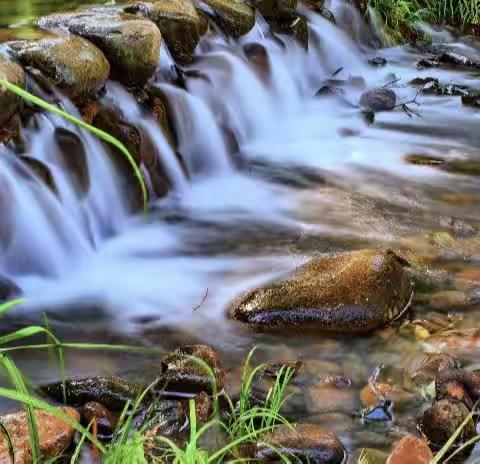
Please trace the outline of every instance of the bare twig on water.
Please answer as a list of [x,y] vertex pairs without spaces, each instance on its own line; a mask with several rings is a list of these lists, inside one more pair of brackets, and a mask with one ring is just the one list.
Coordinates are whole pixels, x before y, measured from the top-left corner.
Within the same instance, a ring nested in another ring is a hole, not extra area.
[[332,75],[332,77],[334,77],[338,75],[339,73],[343,71],[344,67],[341,67],[337,69]]
[[196,306],[192,311],[192,312],[196,312],[205,302],[209,292],[209,290],[207,287],[206,292],[202,300],[199,305]]

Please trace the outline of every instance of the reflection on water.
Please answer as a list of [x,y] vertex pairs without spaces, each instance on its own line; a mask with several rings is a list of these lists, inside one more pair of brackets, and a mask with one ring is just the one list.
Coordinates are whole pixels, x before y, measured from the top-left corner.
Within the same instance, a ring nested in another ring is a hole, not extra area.
[[[478,169],[480,140],[479,113],[462,105],[459,97],[418,96],[417,116],[401,110],[377,114],[374,125],[367,123],[356,105],[363,90],[385,85],[395,90],[400,102],[410,102],[419,90],[408,83],[414,78],[429,77],[474,87],[478,84],[478,71],[442,68],[417,70],[418,50],[398,47],[374,50],[359,42],[365,33],[360,26],[354,38],[317,15],[309,15],[311,34],[309,53],[290,39],[273,39],[260,19],[252,33],[235,43],[219,37],[204,37],[197,51],[197,60],[185,69],[186,91],[160,79],[155,84],[175,108],[173,120],[189,173],[188,180],[160,131],[118,84],[109,83],[105,99],[115,101],[123,112],[149,132],[175,185],[171,196],[153,203],[149,220],[128,216],[102,146],[83,134],[82,141],[88,148],[89,168],[92,174],[90,194],[80,202],[75,199],[55,151],[42,152],[41,147],[51,147],[52,131],[65,123],[50,117],[35,115],[36,125],[28,127],[31,154],[57,167],[63,204],[36,183],[19,183],[16,163],[7,157],[3,160],[2,176],[17,207],[9,249],[0,258],[1,271],[13,276],[31,300],[21,311],[27,321],[47,309],[61,336],[92,341],[121,337],[167,349],[182,341],[212,342],[222,353],[234,383],[239,363],[253,345],[259,345],[258,360],[275,361],[302,357],[311,376],[299,382],[298,414],[336,429],[350,451],[360,447],[388,448],[403,426],[411,430],[419,405],[395,410],[394,423],[379,427],[364,425],[350,413],[361,408],[357,395],[377,366],[384,366],[382,380],[402,385],[413,360],[421,352],[443,350],[458,355],[469,366],[478,355],[480,344],[472,327],[478,326],[479,239],[465,236],[480,225],[479,180],[466,169],[461,174],[405,161],[408,154],[468,162]],[[440,274],[444,285],[429,294],[420,286],[413,316],[417,324],[383,330],[365,337],[293,337],[256,334],[225,319],[224,308],[233,296],[323,253],[367,247],[391,247],[402,252],[428,275]],[[354,388],[334,405],[322,408],[316,399],[315,380],[319,373],[343,375],[353,380]],[[129,357],[101,360],[73,355],[71,373],[111,372],[138,369],[140,361]],[[11,23],[44,13],[55,3],[3,2],[2,20]],[[251,44],[261,45],[266,57],[263,69],[249,60],[246,51]],[[39,368],[28,355],[23,362],[37,381],[56,374]],[[473,56],[480,56],[474,43],[459,40],[451,45]],[[338,87],[343,95],[314,96],[326,82]],[[381,69],[368,66],[368,58],[382,54],[389,63]],[[223,137],[225,126],[235,137],[239,147],[230,148]],[[24,323],[18,314],[12,324]]]

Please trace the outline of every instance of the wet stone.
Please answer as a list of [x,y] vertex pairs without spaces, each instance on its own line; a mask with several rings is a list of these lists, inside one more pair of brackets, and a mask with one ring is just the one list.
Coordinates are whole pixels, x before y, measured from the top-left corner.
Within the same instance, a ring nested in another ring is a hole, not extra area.
[[29,41],[11,43],[10,46],[18,60],[25,66],[31,66],[37,69],[50,80],[52,84],[64,90],[73,98],[79,98],[93,96],[105,85],[110,73],[110,66],[104,54],[94,45],[88,41],[78,36],[66,36],[62,37],[51,37]]
[[[65,391],[67,404],[75,406],[81,406],[92,401],[99,403],[113,411],[121,411],[128,401],[135,401],[142,392],[142,387],[138,385],[128,382],[118,377],[86,377],[88,378],[72,379],[65,381]],[[41,387],[44,393],[59,402],[63,401],[63,387],[61,382]]]
[[84,427],[88,427],[91,423],[95,422],[97,433],[102,437],[110,437],[115,429],[115,418],[109,409],[97,402],[92,401],[85,404],[81,407],[80,412],[81,422]]
[[428,354],[417,356],[409,365],[408,371],[410,375],[415,381],[427,383],[435,378],[439,372],[443,370],[456,369],[459,364],[457,359],[445,353],[428,353]]
[[99,7],[86,10],[81,10],[74,12],[53,14],[42,18],[37,22],[40,27],[51,30],[65,28],[71,32],[87,39],[98,47],[105,55],[110,63],[113,76],[125,84],[131,86],[143,86],[152,76],[156,68],[160,51],[161,35],[156,25],[148,19],[143,19],[136,16],[124,13],[114,8]]
[[[6,79],[9,82],[22,88],[25,88],[25,75],[23,69],[17,64],[0,56],[0,78]],[[18,108],[20,100],[17,96],[8,90],[0,87],[0,125],[2,125],[7,121],[8,121]]]
[[453,65],[469,67],[479,67],[480,63],[475,61],[468,57],[451,51],[445,51],[439,58],[440,63],[445,63]]
[[360,100],[360,105],[363,109],[372,111],[376,112],[385,111],[390,111],[394,109],[397,102],[397,98],[395,93],[393,90],[382,87],[370,90],[362,94]]
[[[425,411],[419,420],[419,428],[424,436],[426,437],[433,449],[439,449],[444,445],[460,426],[470,413],[467,407],[460,401],[449,399],[442,399]],[[471,419],[462,430],[455,443],[458,444],[463,443],[475,436],[475,425]]]
[[407,402],[411,399],[411,395],[408,392],[397,387],[381,383],[374,386],[368,385],[363,388],[360,393],[360,399],[364,407],[373,407],[385,400],[389,400],[396,405],[400,405]]
[[87,154],[82,139],[76,133],[58,126],[54,132],[54,138],[62,157],[63,163],[65,168],[70,175],[81,195],[85,195],[89,191],[90,185],[90,179],[87,160]]
[[[60,419],[45,411],[36,410],[35,416],[39,439],[40,449],[43,459],[48,460],[56,458],[70,445],[74,435],[75,429]],[[33,464],[30,445],[30,438],[28,425],[28,421],[25,411],[15,413],[6,415],[0,417],[0,421],[5,429],[7,430],[13,446],[13,450],[16,463],[23,464]],[[0,437],[0,463],[11,463],[8,442],[3,432]],[[59,412],[63,413],[72,420],[79,421],[79,416],[78,412],[71,408],[59,408]]]
[[387,460],[387,464],[429,464],[434,456],[427,443],[422,439],[412,435],[408,435],[395,443],[393,450]]
[[33,157],[29,156],[21,156],[21,159],[29,168],[51,191],[54,195],[58,195],[58,191],[54,177],[49,167],[45,164],[39,160]]
[[465,95],[462,96],[462,105],[467,106],[475,108],[480,108],[480,91],[473,91],[475,92],[470,92]]
[[349,253],[343,253],[310,261],[291,274],[256,289],[247,292],[233,301],[228,311],[230,317],[259,329],[309,329],[319,332],[332,332],[355,333],[367,332],[387,324],[397,317],[408,304],[412,293],[411,282],[404,268],[405,263],[391,251],[362,250]]
[[311,464],[340,464],[345,459],[345,451],[342,445],[335,435],[316,425],[308,424],[298,424],[292,428],[284,426],[279,427],[273,432],[263,437],[261,441],[255,446],[249,447],[245,447],[242,454],[246,457],[267,461],[278,461],[278,456],[277,449],[281,454],[291,458],[295,458],[301,462],[308,462]]
[[438,59],[434,58],[421,58],[417,63],[417,67],[422,68],[436,68],[440,66],[440,63]]
[[297,0],[252,0],[252,5],[259,10],[262,15],[266,18],[275,20],[285,18],[290,18],[295,15],[297,4]]
[[0,303],[6,302],[11,300],[20,296],[22,292],[21,288],[6,276],[0,276]]
[[305,49],[308,49],[308,25],[306,19],[300,16],[296,16],[296,17],[284,20],[280,20],[276,21],[270,23],[272,30],[277,33],[282,34],[293,36]]
[[378,67],[383,67],[387,65],[387,61],[384,57],[378,56],[368,60],[368,62],[371,66]]
[[186,423],[186,415],[183,407],[180,401],[170,400],[162,400],[155,404],[153,410],[149,411],[149,415],[143,417],[144,423],[148,423],[149,427],[145,434],[147,437],[164,436],[172,437],[177,435]]
[[215,391],[219,392],[223,389],[225,382],[225,374],[218,355],[211,347],[204,345],[186,345],[178,348],[171,354],[164,359],[161,364],[162,370],[160,386],[171,392],[199,393],[203,391],[211,394]]

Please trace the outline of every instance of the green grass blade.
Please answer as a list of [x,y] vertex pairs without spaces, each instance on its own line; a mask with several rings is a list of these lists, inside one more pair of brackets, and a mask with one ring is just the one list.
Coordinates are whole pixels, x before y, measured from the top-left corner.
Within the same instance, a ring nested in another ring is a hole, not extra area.
[[15,457],[13,445],[10,435],[4,424],[0,421],[0,431],[4,436],[7,442],[9,456],[11,464],[15,464]]
[[5,313],[11,309],[26,301],[27,300],[23,298],[19,298],[4,303],[0,305],[0,315],[4,314]]
[[47,102],[23,89],[11,83],[5,79],[0,79],[0,86],[5,88],[14,93],[23,99],[40,107],[46,110],[56,114],[69,121],[86,130],[115,147],[125,156],[131,166],[140,186],[142,193],[144,214],[148,215],[148,195],[146,185],[141,172],[127,148],[118,140],[109,134],[95,127]]
[[[37,463],[41,462],[41,453],[38,433],[35,412],[32,405],[26,404],[25,409],[30,439],[30,444],[33,462]],[[2,354],[0,360],[7,371],[17,391],[25,395],[29,395],[21,374],[11,358],[9,356]]]

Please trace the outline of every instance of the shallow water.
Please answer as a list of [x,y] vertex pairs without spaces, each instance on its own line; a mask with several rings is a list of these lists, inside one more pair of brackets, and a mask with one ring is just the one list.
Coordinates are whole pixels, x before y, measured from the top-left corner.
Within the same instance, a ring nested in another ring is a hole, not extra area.
[[[418,95],[412,116],[398,107],[394,112],[377,114],[374,125],[367,125],[356,105],[363,90],[388,84],[403,103],[414,99],[418,89],[408,84],[414,78],[436,77],[442,82],[478,87],[479,70],[438,68],[419,71],[415,65],[420,53],[408,47],[373,49],[360,21],[340,2],[331,2],[339,27],[308,11],[310,38],[308,53],[290,38],[273,38],[260,17],[254,30],[237,42],[216,35],[201,39],[195,63],[185,69],[186,91],[175,86],[164,77],[170,72],[168,52],[163,50],[155,86],[162,90],[173,109],[173,120],[188,173],[184,172],[160,130],[118,83],[109,83],[106,96],[119,104],[126,118],[141,124],[156,143],[157,154],[175,185],[168,197],[152,202],[149,218],[128,215],[125,200],[103,146],[90,136],[79,133],[87,149],[91,186],[87,197],[79,200],[52,144],[53,129],[69,125],[47,115],[35,115],[36,125],[27,128],[27,153],[46,162],[54,171],[62,203],[34,178],[25,183],[12,153],[6,150],[0,164],[3,187],[10,195],[8,204],[0,203],[1,213],[10,227],[10,242],[3,243],[0,270],[15,279],[30,300],[2,325],[20,326],[37,319],[45,309],[59,334],[70,340],[142,342],[170,350],[179,341],[209,342],[221,352],[235,385],[239,363],[253,346],[258,346],[257,361],[276,361],[301,357],[311,366],[298,386],[297,415],[333,428],[348,449],[353,463],[360,447],[388,448],[404,428],[411,430],[423,404],[406,409],[395,408],[393,422],[380,425],[365,424],[350,414],[361,409],[357,394],[378,366],[384,366],[380,378],[402,384],[403,370],[418,353],[440,350],[456,355],[469,367],[477,362],[480,342],[473,331],[480,321],[475,300],[464,309],[427,303],[414,305],[414,319],[423,321],[434,337],[418,341],[411,326],[385,329],[363,337],[298,336],[256,334],[226,319],[225,308],[233,296],[321,254],[370,246],[399,248],[414,242],[417,255],[432,251],[421,235],[451,229],[452,218],[477,226],[480,220],[478,173],[461,175],[405,162],[405,154],[419,154],[480,162],[480,112],[462,106],[460,98]],[[305,395],[318,372],[339,373],[352,379],[354,388],[343,401],[347,408],[320,415]],[[68,357],[70,375],[127,372],[134,376],[145,370],[137,356],[73,353]],[[477,273],[476,281],[456,279],[452,288],[477,296],[480,245],[473,245],[473,251],[460,253],[455,246],[446,257],[430,260],[429,269],[446,273],[452,278],[466,272]],[[42,356],[22,354],[18,359],[34,381],[48,381],[59,377]],[[480,45],[467,38],[457,38],[442,30],[438,38],[464,53],[480,60]],[[316,92],[331,76],[344,81],[344,100],[333,96],[314,97]],[[18,23],[28,15],[16,2],[3,2],[2,23]],[[244,51],[247,44],[262,44],[268,55],[267,69],[248,60]],[[237,153],[233,153],[221,129],[227,126],[240,145]],[[379,54],[389,60],[386,67],[374,68],[366,61]],[[37,4],[33,16],[58,8],[55,3]],[[353,16],[356,28],[348,27]]]

